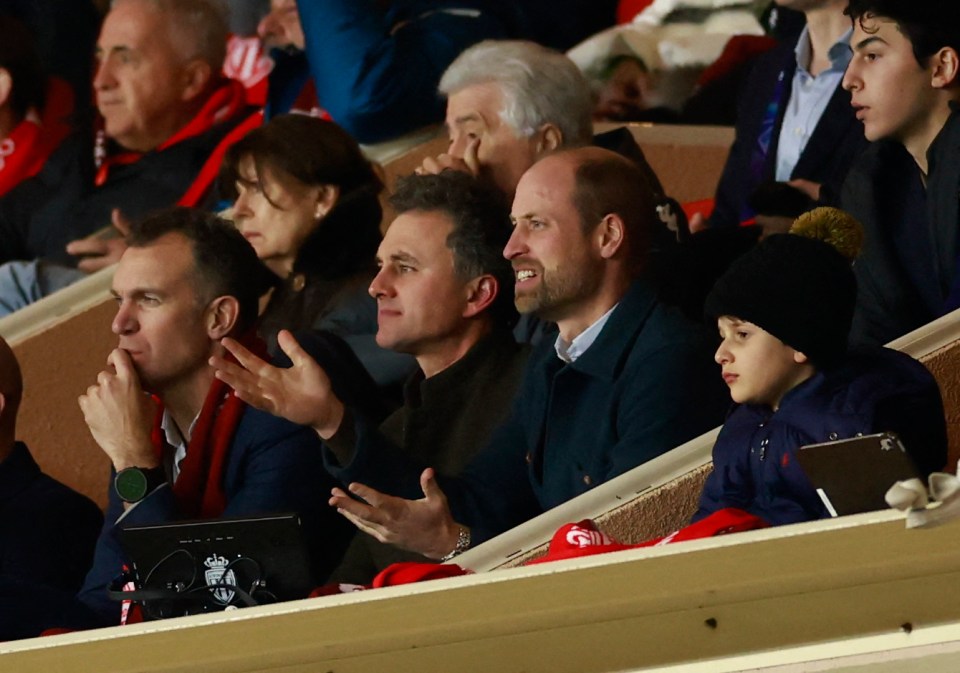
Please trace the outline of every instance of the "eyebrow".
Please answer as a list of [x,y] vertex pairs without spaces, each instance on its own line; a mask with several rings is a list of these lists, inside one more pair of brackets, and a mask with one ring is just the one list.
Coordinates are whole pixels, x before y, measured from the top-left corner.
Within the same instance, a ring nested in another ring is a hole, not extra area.
[[478,113],[472,112],[467,114],[454,118],[453,122],[455,126],[458,126],[468,122],[482,121],[482,117]]
[[[390,262],[403,262],[416,264],[420,262],[416,257],[409,253],[402,251],[390,254],[389,259]],[[381,265],[384,264],[384,260],[380,255],[376,255],[375,258],[376,262]]]
[[121,44],[121,45],[112,46],[106,49],[98,45],[95,50],[95,54],[98,58],[102,58],[106,51],[112,54],[123,52],[132,52],[135,50],[130,46]]
[[401,251],[401,252],[390,254],[390,260],[396,262],[406,262],[417,263],[419,260],[413,255],[409,253]]
[[111,287],[110,292],[115,299],[121,299],[125,296],[133,297],[134,298],[141,297],[148,294],[159,296],[164,296],[164,293],[156,289],[148,287],[137,287],[123,293]]
[[871,36],[857,43],[852,49],[859,51],[869,46],[875,42],[879,42],[885,44],[887,44],[885,40],[878,36]]

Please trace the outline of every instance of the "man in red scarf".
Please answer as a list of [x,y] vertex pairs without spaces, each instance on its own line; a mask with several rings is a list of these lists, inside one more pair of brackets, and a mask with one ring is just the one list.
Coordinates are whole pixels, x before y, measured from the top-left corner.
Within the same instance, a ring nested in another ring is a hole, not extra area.
[[[123,233],[126,221],[174,204],[196,205],[202,202],[219,166],[218,150],[245,130],[259,123],[260,115],[247,105],[243,85],[221,75],[228,33],[222,11],[210,0],[118,0],[106,16],[97,43],[97,65],[93,85],[98,114],[95,124],[82,127],[49,158],[44,170],[0,199],[0,262],[40,259],[90,272],[114,263],[125,248],[122,236],[90,236],[113,225]],[[12,310],[57,289],[48,282],[42,266],[27,296],[6,302]]]
[[10,607],[11,625],[0,618],[0,640],[32,634],[52,626],[86,627],[120,623],[121,604],[108,598],[107,589],[127,562],[119,542],[119,526],[165,523],[173,520],[295,511],[301,515],[307,541],[315,546],[315,578],[321,582],[342,554],[352,531],[325,503],[332,481],[323,468],[320,440],[313,431],[246,406],[215,375],[207,360],[224,352],[218,341],[228,335],[264,352],[252,333],[264,270],[251,247],[234,227],[203,211],[181,208],[152,215],[134,228],[112,282],[118,308],[112,327],[119,340],[103,372],[78,400],[92,435],[111,460],[116,475],[110,490],[106,524],[98,540],[93,565],[76,600],[67,597],[35,599],[30,607],[10,598],[11,589],[0,580],[0,602]]

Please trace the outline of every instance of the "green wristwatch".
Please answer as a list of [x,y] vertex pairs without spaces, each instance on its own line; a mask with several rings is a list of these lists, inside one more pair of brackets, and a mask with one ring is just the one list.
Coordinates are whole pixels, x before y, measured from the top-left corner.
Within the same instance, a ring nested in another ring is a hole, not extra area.
[[114,488],[119,498],[126,503],[136,503],[142,500],[150,493],[166,481],[166,475],[163,467],[146,468],[130,467],[120,470],[116,475],[114,481]]

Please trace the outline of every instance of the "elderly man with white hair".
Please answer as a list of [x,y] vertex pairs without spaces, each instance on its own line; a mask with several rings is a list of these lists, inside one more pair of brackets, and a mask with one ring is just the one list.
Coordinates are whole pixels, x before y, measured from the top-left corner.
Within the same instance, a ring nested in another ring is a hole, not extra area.
[[575,64],[563,54],[531,42],[487,40],[467,49],[448,67],[439,84],[439,92],[447,97],[446,125],[451,145],[446,153],[425,159],[418,172],[434,173],[447,169],[461,170],[491,179],[507,194],[512,196],[521,175],[541,157],[554,150],[595,144],[625,155],[639,165],[658,196],[664,190],[628,132],[622,130],[593,137],[591,116],[592,100],[589,85]]

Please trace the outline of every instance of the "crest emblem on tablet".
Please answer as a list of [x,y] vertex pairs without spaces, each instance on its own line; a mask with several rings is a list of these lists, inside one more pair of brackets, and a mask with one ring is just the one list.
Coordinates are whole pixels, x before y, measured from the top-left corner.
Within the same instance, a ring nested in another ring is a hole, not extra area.
[[[236,585],[236,577],[234,571],[228,568],[229,562],[225,557],[213,554],[203,562],[207,569],[204,574],[207,585],[211,586],[219,584],[223,584]],[[217,601],[223,605],[228,605],[233,599],[236,593],[232,590],[224,587],[218,587],[213,589],[211,593]]]

